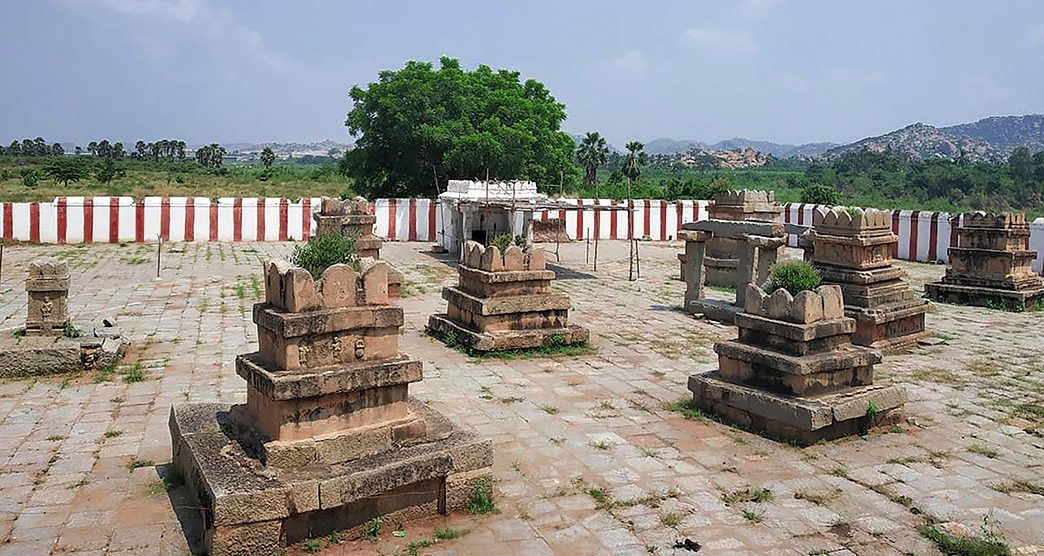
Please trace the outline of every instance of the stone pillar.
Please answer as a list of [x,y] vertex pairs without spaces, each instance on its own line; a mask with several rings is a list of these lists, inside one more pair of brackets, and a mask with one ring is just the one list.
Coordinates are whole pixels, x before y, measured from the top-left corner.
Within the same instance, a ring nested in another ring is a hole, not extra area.
[[[754,279],[750,282],[760,286],[769,280],[772,267],[775,265],[778,259],[778,249],[785,244],[785,239],[776,237],[749,236],[746,241],[757,249],[756,254],[756,270],[754,275]],[[738,290],[743,289],[737,284]]]
[[687,311],[692,302],[705,297],[705,268],[704,264],[706,249],[706,242],[711,238],[711,234],[707,232],[681,230],[678,235],[685,243],[685,249],[682,274],[686,283],[686,289],[684,299],[684,307]]
[[[723,192],[715,196],[708,212],[709,219],[713,220],[770,222],[781,223],[781,207],[775,201],[773,191],[759,191],[743,190]],[[706,261],[707,271],[706,278],[707,284],[719,286],[732,286],[736,281],[735,274],[740,252],[744,249],[741,238],[736,238],[721,234],[708,241]]]
[[70,278],[66,262],[53,258],[47,257],[34,260],[29,264],[29,273],[25,285],[28,296],[28,304],[26,324],[26,333],[32,335],[41,335],[60,336],[64,334],[68,318],[67,301]]

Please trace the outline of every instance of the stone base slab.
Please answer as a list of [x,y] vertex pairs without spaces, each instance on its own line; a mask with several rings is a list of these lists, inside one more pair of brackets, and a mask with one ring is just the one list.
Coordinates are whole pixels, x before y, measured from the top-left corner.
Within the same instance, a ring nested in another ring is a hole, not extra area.
[[411,519],[462,508],[477,489],[491,496],[492,476],[492,443],[460,429],[430,407],[423,410],[423,417],[434,440],[336,465],[316,465],[290,469],[267,468],[246,453],[238,441],[228,435],[230,405],[197,403],[172,406],[169,422],[173,449],[172,466],[183,475],[198,505],[205,531],[205,551],[213,556],[273,554],[302,539],[322,537],[333,532],[357,528],[378,515]]
[[1038,302],[1044,301],[1044,288],[1037,288],[1022,290],[1009,290],[941,283],[941,282],[925,284],[925,291],[927,296],[932,299],[945,302],[985,307],[990,307],[998,304],[1033,309]]
[[743,308],[737,306],[732,303],[726,301],[711,299],[700,299],[692,301],[686,309],[690,314],[701,314],[707,319],[716,321],[731,325],[734,323],[735,316],[743,311]]
[[925,329],[925,316],[928,310],[928,301],[921,299],[911,299],[906,301],[882,305],[871,309],[849,306],[845,307],[845,315],[856,320],[856,330],[852,340],[854,344],[892,352],[901,351],[916,345],[918,341],[928,335]]
[[[117,361],[125,352],[128,343],[120,335],[118,328],[112,326],[98,327],[93,335],[71,338],[28,334],[24,337],[7,336],[0,341],[0,378],[15,378],[77,372],[108,367]],[[83,332],[89,333],[87,329],[79,328]]]
[[426,330],[441,336],[453,333],[460,343],[478,351],[497,351],[536,348],[552,344],[555,337],[561,337],[564,344],[570,345],[589,341],[589,330],[576,325],[570,325],[565,328],[553,328],[522,330],[508,330],[489,332],[476,332],[463,326],[444,314],[430,316]]
[[[773,437],[808,445],[824,440],[831,440],[863,432],[870,427],[897,423],[902,417],[902,408],[906,398],[905,392],[901,387],[890,385],[867,385],[817,397],[787,397],[722,380],[717,371],[689,376],[688,386],[697,407],[720,416],[741,426]],[[877,413],[871,423],[867,413],[872,401]]]

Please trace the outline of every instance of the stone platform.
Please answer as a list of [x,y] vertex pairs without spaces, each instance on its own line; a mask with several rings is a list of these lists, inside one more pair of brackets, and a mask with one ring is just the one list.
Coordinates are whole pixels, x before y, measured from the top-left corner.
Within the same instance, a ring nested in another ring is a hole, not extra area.
[[925,284],[925,292],[927,296],[938,301],[984,307],[995,307],[999,304],[1013,308],[1034,309],[1044,301],[1044,288],[1034,288],[1018,290],[993,288],[936,282]]
[[117,327],[100,324],[95,327],[75,327],[82,335],[77,337],[34,335],[19,337],[6,335],[0,339],[0,378],[14,378],[78,372],[109,367],[125,353],[127,343]]
[[505,330],[489,332],[479,332],[471,330],[455,322],[446,313],[429,316],[428,330],[444,337],[451,333],[455,335],[458,341],[471,348],[480,351],[495,351],[537,348],[554,344],[575,344],[589,341],[589,330],[573,324],[563,328],[549,328],[522,330]]
[[357,527],[375,517],[411,519],[464,508],[477,489],[491,496],[493,463],[491,442],[464,431],[424,404],[410,399],[410,410],[425,422],[425,436],[383,452],[336,464],[317,463],[289,468],[262,465],[251,453],[257,446],[244,445],[225,432],[236,428],[233,405],[207,403],[174,404],[169,417],[174,466],[183,472],[186,482],[198,495],[201,516],[208,533],[205,542],[211,554],[252,556],[276,553],[289,544]]
[[[789,397],[781,394],[723,380],[718,371],[690,376],[687,387],[694,395],[697,406],[748,429],[762,432],[769,436],[793,441],[802,445],[810,445],[820,441],[836,439],[860,433],[871,427],[893,424],[902,421],[905,393],[901,388],[890,385],[868,385],[840,392],[810,397]],[[872,401],[877,410],[874,420],[868,419],[867,409]]]

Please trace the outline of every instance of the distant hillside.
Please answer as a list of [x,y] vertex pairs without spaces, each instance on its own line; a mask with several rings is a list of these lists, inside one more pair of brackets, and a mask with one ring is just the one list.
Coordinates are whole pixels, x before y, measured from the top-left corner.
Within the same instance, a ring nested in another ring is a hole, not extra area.
[[940,128],[942,131],[981,142],[988,143],[1002,153],[1006,155],[1019,146],[1029,147],[1034,152],[1044,150],[1044,115],[1040,114],[1018,116],[997,116],[985,118],[973,123],[963,124]]
[[850,144],[834,148],[824,153],[824,158],[830,158],[852,150],[867,149],[879,152],[887,150],[905,154],[917,159],[943,158],[955,159],[963,152],[972,161],[1003,162],[1016,147],[1025,146],[1034,151],[1044,150],[1044,115],[1028,115],[1024,116],[1002,116],[985,118],[976,122],[939,128],[922,123],[916,123],[883,135],[865,138]]
[[771,155],[776,158],[803,157],[812,157],[817,156],[838,145],[834,143],[811,143],[798,145],[788,144],[779,144],[771,142],[739,138],[728,139],[711,144],[695,140],[675,140],[667,138],[659,138],[646,143],[645,151],[650,154],[672,154],[689,152],[695,150],[720,151],[734,151],[748,149]]

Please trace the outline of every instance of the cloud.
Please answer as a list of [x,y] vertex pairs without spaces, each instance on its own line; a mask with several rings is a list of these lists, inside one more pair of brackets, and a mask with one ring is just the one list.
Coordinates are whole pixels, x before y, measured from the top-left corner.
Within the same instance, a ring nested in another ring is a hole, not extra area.
[[884,83],[890,80],[891,76],[887,71],[876,69],[870,69],[870,70],[846,67],[828,69],[823,74],[823,79],[828,81],[837,82],[850,85],[868,85]]
[[609,61],[606,65],[608,70],[617,73],[623,73],[634,74],[646,72],[649,68],[649,64],[644,54],[639,49],[631,49],[622,55]]
[[[266,45],[260,33],[238,22],[230,10],[213,6],[206,0],[60,0],[61,4],[72,10],[80,11],[92,16],[107,19],[113,14],[120,15],[139,23],[152,23],[187,35],[194,45],[208,48],[211,52],[212,59],[232,58],[258,66],[263,69],[279,74],[284,74],[296,68],[296,64],[289,58],[274,51]],[[147,32],[135,34],[145,53],[162,55],[162,48],[157,48],[156,37]]]
[[1027,38],[1031,43],[1036,44],[1044,44],[1044,23],[1037,23],[1030,28],[1027,33]]
[[758,47],[752,35],[746,32],[742,32],[711,28],[689,28],[682,33],[679,39],[680,43],[695,50],[707,53],[727,53],[743,55],[753,55],[757,53]]

